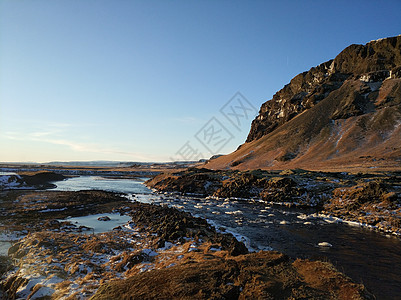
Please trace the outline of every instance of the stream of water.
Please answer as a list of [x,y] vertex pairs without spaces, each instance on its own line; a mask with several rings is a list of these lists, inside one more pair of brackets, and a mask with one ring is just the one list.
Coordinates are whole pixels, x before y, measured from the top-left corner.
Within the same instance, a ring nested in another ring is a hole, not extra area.
[[[128,193],[136,200],[151,203],[166,204],[207,219],[218,228],[231,232],[242,238],[246,244],[253,249],[273,249],[284,253],[292,257],[328,260],[358,283],[362,283],[380,299],[400,299],[401,291],[401,240],[395,237],[382,234],[363,228],[341,224],[328,223],[319,218],[308,220],[304,219],[305,214],[312,214],[313,211],[286,208],[279,206],[272,206],[257,202],[245,201],[229,201],[210,199],[191,198],[171,195],[163,195],[153,194],[143,184],[143,180],[114,179],[92,176],[81,176],[57,183],[57,190],[101,189],[110,191]],[[329,242],[333,247],[318,247],[320,242]]]

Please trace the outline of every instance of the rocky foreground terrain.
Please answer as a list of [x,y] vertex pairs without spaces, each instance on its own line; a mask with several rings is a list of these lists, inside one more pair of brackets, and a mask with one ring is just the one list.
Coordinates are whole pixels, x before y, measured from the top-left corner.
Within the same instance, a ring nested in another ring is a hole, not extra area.
[[[231,235],[218,231],[204,220],[172,208],[136,202],[117,194],[99,191],[64,192],[48,191],[10,191],[1,193],[0,211],[1,236],[16,240],[9,250],[9,257],[3,256],[0,261],[1,279],[1,298],[6,299],[97,299],[166,299],[170,298],[193,299],[255,299],[373,299],[361,284],[356,284],[339,272],[330,263],[290,258],[283,254],[272,251],[249,253],[245,246]],[[79,227],[64,218],[83,215],[112,212],[131,216],[131,221],[108,232],[94,233],[83,226]]]
[[205,197],[209,196],[221,198],[249,198],[265,202],[291,206],[306,207],[314,207],[324,214],[339,218],[338,222],[345,221],[352,222],[388,233],[401,235],[401,172],[355,173],[337,172],[316,172],[299,169],[279,171],[256,170],[250,171],[226,170],[222,171],[194,168],[181,172],[161,174],[147,182],[148,186],[163,192],[176,192],[184,194],[197,194]]

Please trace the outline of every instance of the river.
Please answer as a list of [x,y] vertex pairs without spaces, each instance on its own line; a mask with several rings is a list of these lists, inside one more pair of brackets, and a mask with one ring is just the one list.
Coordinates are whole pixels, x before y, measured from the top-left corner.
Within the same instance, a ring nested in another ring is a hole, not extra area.
[[[115,179],[92,176],[82,176],[55,183],[58,190],[100,189],[117,192],[128,193],[132,198],[143,202],[165,204],[187,211],[194,215],[207,219],[218,228],[233,233],[245,242],[248,247],[255,250],[264,250],[273,249],[284,253],[292,257],[319,259],[332,262],[339,270],[344,272],[357,283],[362,283],[379,299],[400,299],[401,291],[401,240],[393,236],[386,235],[363,228],[345,224],[329,223],[320,218],[305,219],[305,215],[314,214],[312,210],[308,211],[268,205],[259,202],[245,201],[226,201],[222,200],[154,194],[143,184],[143,180]],[[331,243],[332,247],[318,247],[321,242]]]

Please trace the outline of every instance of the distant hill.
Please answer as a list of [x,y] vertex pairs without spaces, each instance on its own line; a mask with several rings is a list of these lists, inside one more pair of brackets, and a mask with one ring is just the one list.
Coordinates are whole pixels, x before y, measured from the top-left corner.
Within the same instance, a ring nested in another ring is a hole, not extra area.
[[0,162],[0,165],[14,165],[19,166],[17,165],[38,166],[83,166],[106,167],[112,167],[125,166],[129,166],[133,164],[146,164],[144,163],[131,162],[113,161],[55,161],[51,162],[46,162],[42,163],[36,162]]
[[247,140],[235,152],[212,160],[206,164],[207,168],[263,169],[304,168],[315,169],[349,167],[401,167],[401,35],[398,36],[372,41],[364,45],[351,45],[345,49],[335,58],[296,76],[290,82],[274,95],[272,99],[262,104],[259,114],[253,121]]
[[71,161],[61,162],[58,161],[54,162],[48,162],[43,165],[55,166],[59,166],[82,167],[139,167],[159,166],[174,165],[179,165],[177,166],[186,165],[192,165],[198,163],[198,161],[185,161],[163,162],[136,162],[114,161]]
[[131,162],[111,161],[53,161],[55,162],[50,162],[44,163],[44,165],[57,166],[84,166],[105,167],[118,167],[129,166],[135,164],[139,164],[135,162]]
[[55,168],[182,168],[191,167],[205,163],[201,160],[199,161],[182,161],[160,162],[138,162],[116,161],[58,161],[42,163],[32,162],[0,162],[0,171],[6,171],[11,168],[11,169],[16,168],[20,169],[24,167],[30,169],[35,168],[39,169],[50,168],[54,167]]

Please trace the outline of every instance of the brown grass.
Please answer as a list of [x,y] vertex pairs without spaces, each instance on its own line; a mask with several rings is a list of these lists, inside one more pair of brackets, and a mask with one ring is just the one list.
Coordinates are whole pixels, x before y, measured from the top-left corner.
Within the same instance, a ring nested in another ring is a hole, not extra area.
[[234,257],[228,256],[221,257],[199,252],[190,254],[193,258],[187,257],[176,265],[168,268],[157,269],[143,273],[139,273],[125,280],[116,280],[100,287],[91,300],[110,299],[295,299],[364,299],[365,292],[363,286],[352,283],[350,279],[336,271],[332,265],[328,263],[299,260],[292,263],[287,256],[277,252],[266,252],[262,252]]
[[334,171],[351,169],[366,170],[373,167],[383,170],[401,170],[401,125],[401,107],[397,102],[401,97],[401,80],[397,79],[386,80],[385,88],[380,97],[385,98],[391,96],[393,105],[378,107],[375,111],[332,121],[333,115],[338,114],[354,101],[351,91],[358,90],[361,84],[358,80],[347,80],[342,87],[332,93],[318,104],[282,125],[267,135],[257,140],[244,144],[236,151],[208,162],[204,167],[214,169],[224,169],[228,167],[241,170],[260,169],[275,169],[302,168],[312,170],[330,170]]

